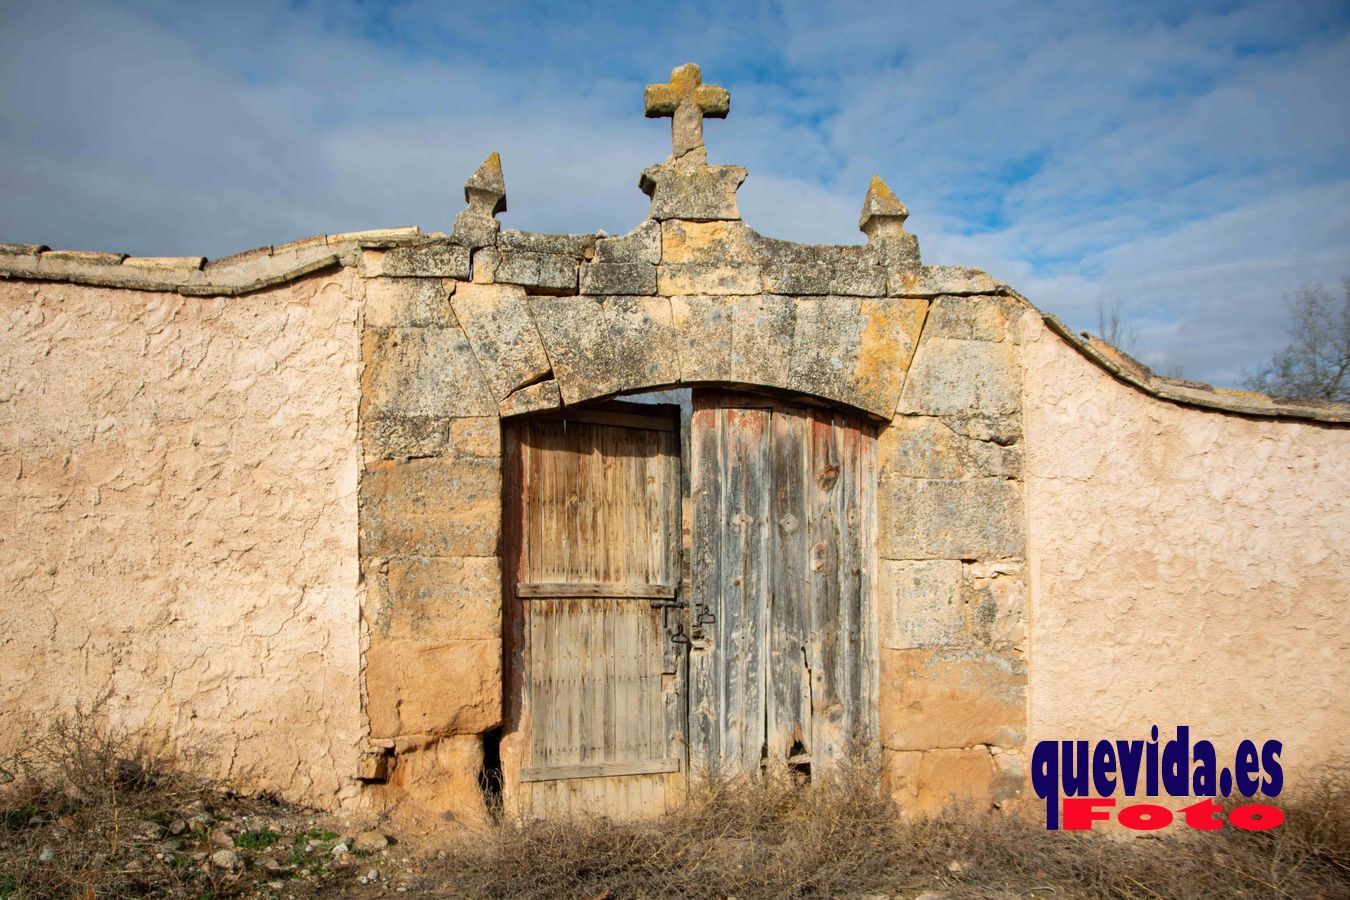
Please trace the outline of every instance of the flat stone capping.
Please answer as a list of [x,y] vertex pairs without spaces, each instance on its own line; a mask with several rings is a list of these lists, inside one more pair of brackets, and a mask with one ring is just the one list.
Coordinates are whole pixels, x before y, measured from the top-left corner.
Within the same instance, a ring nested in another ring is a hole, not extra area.
[[1068,341],[1078,352],[1117,379],[1156,398],[1190,406],[1265,418],[1288,418],[1338,424],[1350,423],[1350,404],[1309,399],[1274,398],[1256,392],[1218,388],[1194,382],[1159,377],[1103,342],[1085,339],[1052,314],[1040,313],[1050,329]]
[[209,262],[203,257],[130,257],[123,254],[52,250],[42,245],[20,244],[0,244],[0,278],[58,281],[131,290],[174,292],[188,296],[237,296],[271,288],[335,266],[357,263],[356,254],[363,249],[385,249],[428,240],[416,226],[316,236],[277,246],[266,246]]

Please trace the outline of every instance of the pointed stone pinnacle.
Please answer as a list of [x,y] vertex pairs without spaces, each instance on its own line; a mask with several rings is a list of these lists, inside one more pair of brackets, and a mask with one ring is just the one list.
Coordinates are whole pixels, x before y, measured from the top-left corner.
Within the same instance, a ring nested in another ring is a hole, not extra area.
[[870,183],[860,216],[859,227],[867,236],[868,243],[890,266],[903,267],[916,267],[921,264],[917,237],[905,231],[904,224],[909,213],[905,206],[879,176],[874,176]]
[[455,217],[452,233],[452,240],[472,248],[494,245],[501,225],[494,218],[507,209],[504,177],[499,154],[493,151],[465,183],[464,194],[468,206]]
[[470,203],[471,207],[475,206],[475,194],[483,200],[490,200],[492,205],[485,207],[480,204],[479,208],[487,208],[493,216],[506,211],[506,192],[502,167],[499,153],[494,151],[485,160],[465,184],[465,200]]
[[869,185],[860,216],[859,228],[871,238],[877,225],[884,221],[897,222],[899,227],[885,229],[889,231],[903,231],[903,223],[910,213],[905,206],[878,175],[874,175]]

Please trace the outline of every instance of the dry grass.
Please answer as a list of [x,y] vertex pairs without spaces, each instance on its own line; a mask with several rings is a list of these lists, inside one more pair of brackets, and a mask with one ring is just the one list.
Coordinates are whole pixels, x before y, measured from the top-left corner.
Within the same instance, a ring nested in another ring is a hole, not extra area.
[[[149,746],[107,726],[100,702],[40,727],[27,722],[21,747],[0,760],[0,898],[54,898],[318,896],[354,879],[355,871],[339,871],[331,848],[341,839],[337,833],[313,829],[312,811],[286,807],[267,797],[239,797],[190,775],[192,766],[179,757],[172,761]],[[213,864],[213,853],[234,853],[234,866]]]
[[599,818],[551,822],[506,821],[485,841],[480,835],[451,851],[422,885],[430,893],[446,896],[533,898],[636,898],[917,896],[929,890],[950,898],[1055,897],[1170,898],[1261,897],[1350,897],[1350,830],[1347,826],[1347,786],[1344,777],[1331,779],[1305,802],[1285,805],[1288,816],[1285,825],[1268,832],[1221,831],[1125,841],[1078,833],[1053,832],[1005,814],[953,814],[905,823],[875,790],[877,772],[864,766],[809,788],[795,785],[787,775],[769,776],[754,784],[704,786],[687,808],[648,822],[618,823]]
[[[1118,842],[1095,835],[1054,832],[1008,815],[955,814],[906,823],[877,791],[878,771],[861,764],[805,787],[785,771],[748,783],[703,785],[683,809],[646,822],[617,823],[599,817],[549,822],[503,821],[486,835],[478,832],[435,859],[397,861],[385,852],[365,859],[335,847],[343,839],[306,812],[265,799],[237,797],[203,784],[140,745],[100,725],[99,714],[81,711],[38,731],[22,750],[0,761],[0,898],[81,897],[376,896],[403,882],[413,895],[532,898],[739,897],[916,897],[929,890],[947,898],[1059,897],[1178,898],[1197,897],[1350,898],[1350,785],[1344,775],[1331,776],[1299,800],[1280,803],[1287,815],[1285,825],[1267,832],[1224,830]],[[210,861],[223,848],[238,856],[238,866],[223,869]],[[382,870],[377,882],[358,877],[374,864]]]

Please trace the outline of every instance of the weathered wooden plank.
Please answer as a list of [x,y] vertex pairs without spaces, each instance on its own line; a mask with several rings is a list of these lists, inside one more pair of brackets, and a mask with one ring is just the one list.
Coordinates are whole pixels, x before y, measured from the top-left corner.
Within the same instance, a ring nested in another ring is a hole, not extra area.
[[842,670],[837,674],[841,689],[841,701],[846,711],[845,723],[846,739],[850,742],[860,737],[864,710],[863,674],[865,669],[863,634],[866,597],[863,590],[863,569],[866,563],[866,549],[863,542],[864,489],[868,474],[864,467],[865,440],[858,427],[842,416],[836,416],[835,427],[842,439],[844,465],[841,480],[841,497],[843,508],[840,561],[841,605],[841,636],[845,642],[839,659]]
[[861,709],[859,738],[868,757],[874,759],[880,754],[879,737],[879,658],[878,653],[879,611],[875,593],[877,560],[876,555],[877,489],[878,470],[876,432],[872,425],[860,425],[861,451],[859,458],[859,488],[861,495],[861,524],[859,538],[862,552],[861,589],[862,614],[861,625],[862,633],[860,667],[864,675],[859,705]]
[[535,583],[520,582],[516,586],[517,596],[523,599],[572,598],[661,599],[675,598],[677,589],[676,585],[644,584],[564,583],[539,582]]
[[840,665],[840,590],[841,510],[840,485],[842,462],[832,415],[829,411],[813,411],[811,422],[811,509],[809,527],[811,546],[812,728],[813,768],[837,753],[846,711],[841,704],[838,677]]
[[[696,393],[692,418],[691,453],[691,498],[693,506],[690,571],[691,594],[690,599],[691,634],[697,636],[689,651],[688,722],[690,764],[692,772],[714,776],[720,773],[722,753],[720,722],[722,708],[718,660],[725,649],[721,645],[716,618],[721,611],[720,588],[722,581],[722,485],[720,468],[721,446],[720,412],[713,401]],[[715,618],[711,624],[702,620],[710,616]]]
[[658,413],[648,414],[640,412],[620,412],[595,409],[575,408],[559,413],[547,413],[531,417],[538,421],[553,421],[575,423],[581,423],[664,432],[674,432],[678,430],[678,420],[670,415],[668,411],[669,407],[634,404],[629,404],[629,409],[662,410]]
[[678,772],[680,767],[680,761],[674,758],[629,762],[618,762],[594,764],[547,767],[524,767],[521,772],[521,781],[541,782],[571,779],[586,779],[628,775],[645,775]]
[[770,492],[767,483],[770,412],[764,409],[723,409],[723,521],[728,537],[723,544],[722,612],[718,623],[723,645],[728,649],[721,661],[724,683],[722,716],[724,760],[746,774],[758,771],[763,754],[765,703],[765,599],[768,586],[767,570],[770,541],[768,530]]
[[769,756],[783,760],[792,754],[810,754],[811,712],[811,686],[807,655],[810,642],[807,461],[810,448],[809,420],[803,410],[787,409],[773,412],[768,477],[772,495],[772,543],[768,568],[771,585],[768,593],[767,632],[768,688],[766,692],[766,744]]

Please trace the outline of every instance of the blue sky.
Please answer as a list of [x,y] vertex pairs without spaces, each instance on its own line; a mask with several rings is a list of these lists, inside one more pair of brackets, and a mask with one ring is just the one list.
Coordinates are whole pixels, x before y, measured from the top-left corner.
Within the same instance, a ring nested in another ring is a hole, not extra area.
[[641,88],[689,60],[732,93],[732,115],[705,128],[712,162],[747,166],[741,213],[763,234],[811,242],[860,243],[856,218],[871,174],[880,174],[907,204],[927,262],[982,267],[1077,327],[1095,329],[1098,303],[1117,303],[1137,332],[1136,354],[1154,367],[1221,384],[1236,384],[1285,342],[1284,297],[1308,282],[1338,288],[1350,262],[1350,3],[858,3],[262,3],[22,3],[0,0],[0,240],[154,255],[225,254],[317,233],[400,225],[447,231],[462,202],[461,184],[489,151],[501,151],[508,188],[507,227],[554,231],[627,231],[645,215],[636,176],[669,153],[668,124],[641,117]]

